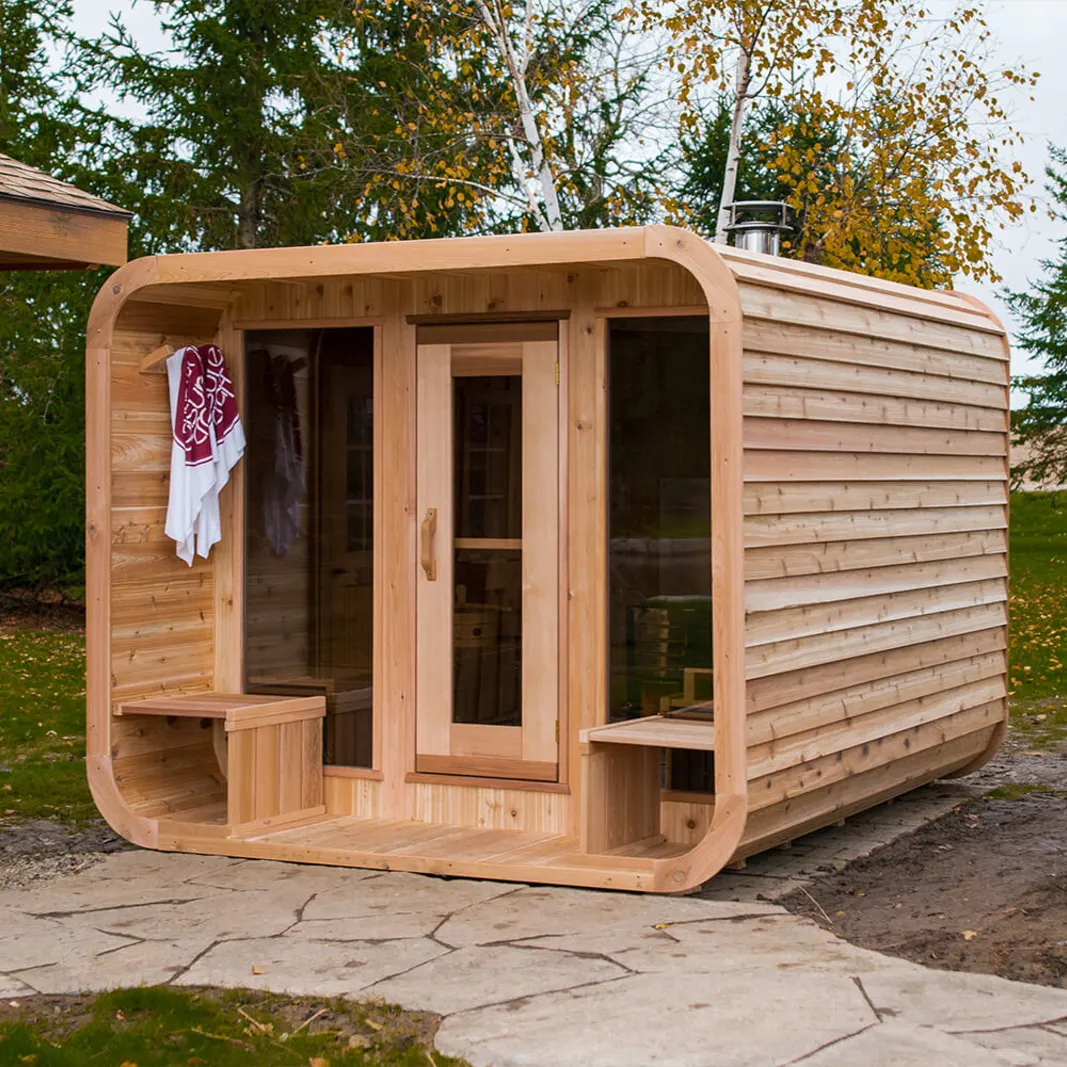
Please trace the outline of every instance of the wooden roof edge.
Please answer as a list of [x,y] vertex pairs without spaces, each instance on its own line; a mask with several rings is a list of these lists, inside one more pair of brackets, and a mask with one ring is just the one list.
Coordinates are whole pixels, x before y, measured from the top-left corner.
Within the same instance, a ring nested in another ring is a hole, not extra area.
[[711,243],[690,231],[670,225],[647,226],[510,235],[498,235],[401,241],[163,254],[140,257],[121,266],[101,288],[90,317],[89,336],[104,339],[122,305],[150,286],[155,293],[170,287],[187,286],[192,294],[196,287],[250,282],[306,282],[344,275],[384,277],[465,270],[500,270],[512,266],[556,268],[662,259],[675,262],[695,276],[709,300],[709,313],[722,321],[740,322],[740,298],[732,273]]
[[655,225],[555,232],[307,246],[160,255],[157,285],[234,281],[303,281],[346,273],[383,276],[465,269],[505,269],[509,266],[547,267],[656,258],[670,259],[695,272],[705,287],[712,277],[711,287],[720,299],[709,301],[709,308],[721,318],[733,318],[737,283],[795,288],[813,283],[829,298],[879,308],[888,298],[891,312],[944,321],[985,332],[1004,333],[1004,327],[986,306],[956,291],[925,290],[860,274],[720,246],[680,226]]
[[960,290],[951,290],[951,295],[957,300],[966,304],[987,318],[1004,338],[1006,351],[1010,353],[1009,332],[1001,319],[991,307],[978,297],[968,292]]
[[159,256],[159,283],[241,281],[307,280],[341,274],[376,275],[427,273],[463,269],[552,266],[597,262],[614,262],[646,258],[643,234],[649,227],[614,228],[374,242],[366,242],[166,254]]
[[[752,285],[783,286],[782,277],[798,279],[784,288],[804,288],[816,295],[878,308],[880,298],[910,302],[911,308],[891,307],[885,309],[913,317],[928,318],[990,333],[1007,333],[997,316],[981,301],[957,290],[945,289],[927,289],[876,277],[788,258],[753,252],[732,247],[715,245],[740,282]],[[812,283],[827,288],[823,293],[812,287]]]

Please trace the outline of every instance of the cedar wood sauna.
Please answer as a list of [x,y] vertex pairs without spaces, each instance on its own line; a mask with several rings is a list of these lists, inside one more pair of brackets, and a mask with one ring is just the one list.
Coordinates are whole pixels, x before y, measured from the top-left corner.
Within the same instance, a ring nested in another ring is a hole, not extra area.
[[[1006,713],[1008,348],[1002,325],[977,301],[716,246],[679,228],[648,228],[163,256],[132,261],[109,280],[95,303],[88,334],[88,775],[100,812],[128,839],[151,848],[630,890],[685,891],[737,860],[937,778],[977,768],[1001,742]],[[221,498],[224,541],[188,568],[164,534],[171,432],[159,347],[212,341],[223,349],[236,384],[249,447]],[[279,476],[278,419],[300,430],[301,471]]]

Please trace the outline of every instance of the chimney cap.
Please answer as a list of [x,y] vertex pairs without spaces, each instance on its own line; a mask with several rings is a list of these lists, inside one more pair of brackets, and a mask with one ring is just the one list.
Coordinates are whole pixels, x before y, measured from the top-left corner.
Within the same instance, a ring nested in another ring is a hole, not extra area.
[[791,208],[783,201],[737,201],[727,205],[730,222],[725,228],[727,233],[733,233],[735,247],[771,255],[779,254],[781,234],[792,231]]
[[[727,227],[728,231],[751,228],[756,226],[773,228],[781,232],[792,229],[792,224],[790,218],[792,210],[787,203],[779,201],[736,201],[726,206],[730,214],[730,223]],[[750,215],[763,217],[745,218]],[[764,216],[777,216],[768,218]]]

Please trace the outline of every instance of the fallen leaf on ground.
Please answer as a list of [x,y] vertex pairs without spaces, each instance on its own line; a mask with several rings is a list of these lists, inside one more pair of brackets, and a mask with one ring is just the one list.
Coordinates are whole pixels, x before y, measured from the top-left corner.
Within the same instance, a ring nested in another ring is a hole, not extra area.
[[669,922],[661,923],[654,924],[654,929],[661,930],[670,928],[674,924]]
[[970,941],[977,937],[977,931],[973,930],[965,930],[961,932],[962,936],[966,941]]

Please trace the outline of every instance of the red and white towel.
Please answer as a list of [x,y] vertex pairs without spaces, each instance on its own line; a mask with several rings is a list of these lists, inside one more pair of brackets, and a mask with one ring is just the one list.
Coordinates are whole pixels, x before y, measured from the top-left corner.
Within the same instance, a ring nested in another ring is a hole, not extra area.
[[191,566],[195,551],[207,559],[211,547],[221,539],[218,493],[229,480],[229,472],[245,452],[245,437],[238,412],[233,385],[220,350],[214,345],[188,346],[176,351],[167,361],[173,435],[170,490],[165,533],[177,542],[177,555]]

